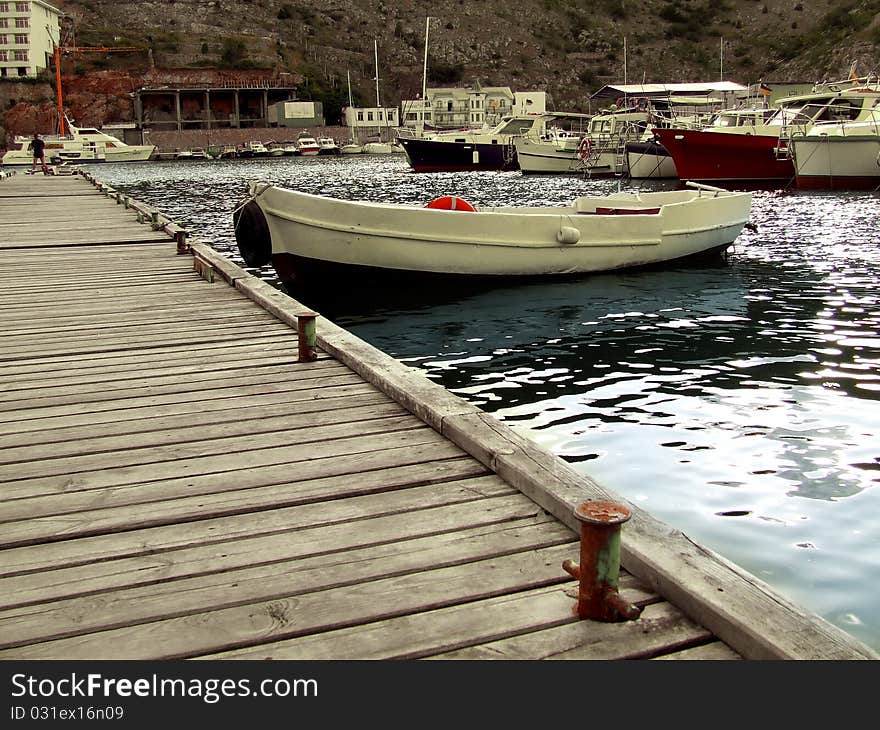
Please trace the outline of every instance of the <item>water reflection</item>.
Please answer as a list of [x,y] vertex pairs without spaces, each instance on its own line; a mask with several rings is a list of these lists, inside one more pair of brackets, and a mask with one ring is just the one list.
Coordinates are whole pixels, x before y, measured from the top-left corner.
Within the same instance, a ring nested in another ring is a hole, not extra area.
[[[876,288],[880,263],[880,195],[757,192],[752,212],[757,231],[745,231],[726,262],[556,280],[334,290],[331,282],[305,303],[547,446],[596,479],[749,570],[804,605],[880,649],[880,612],[873,587],[880,581],[880,553],[873,528],[880,518],[880,455],[877,402],[880,386],[880,305]],[[341,197],[417,202],[443,194],[460,194],[479,205],[563,203],[580,194],[613,192],[619,183],[567,177],[529,177],[514,173],[415,175],[398,157],[250,161],[102,167],[98,174],[132,195],[157,206],[240,263],[233,241],[230,214],[250,178],[265,179],[302,190]]]

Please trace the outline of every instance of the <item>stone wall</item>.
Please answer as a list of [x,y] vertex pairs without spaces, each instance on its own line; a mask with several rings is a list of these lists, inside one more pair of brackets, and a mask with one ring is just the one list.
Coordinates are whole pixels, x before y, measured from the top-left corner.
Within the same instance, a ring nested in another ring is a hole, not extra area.
[[[290,128],[274,127],[270,128],[226,129],[216,130],[154,131],[145,133],[145,142],[157,145],[159,152],[166,152],[199,147],[204,148],[215,146],[238,145],[248,141],[275,142],[283,142],[293,140],[301,133],[307,130]],[[347,143],[350,138],[348,127],[325,126],[309,128],[307,131],[315,137],[331,137],[340,145]]]

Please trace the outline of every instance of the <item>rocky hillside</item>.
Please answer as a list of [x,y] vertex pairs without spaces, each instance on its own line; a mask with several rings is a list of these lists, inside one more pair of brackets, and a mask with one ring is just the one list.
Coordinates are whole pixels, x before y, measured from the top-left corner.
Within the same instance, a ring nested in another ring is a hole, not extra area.
[[[556,109],[586,109],[588,95],[608,82],[692,81],[723,78],[747,83],[759,80],[801,82],[845,78],[853,62],[861,75],[880,70],[880,0],[520,0],[514,3],[497,0],[61,0],[53,0],[70,18],[67,43],[136,47],[139,51],[103,54],[83,53],[67,58],[64,71],[75,102],[78,89],[83,91],[82,110],[88,110],[90,123],[120,120],[128,91],[147,77],[160,81],[165,73],[200,75],[211,81],[219,74],[247,72],[272,76],[299,88],[303,98],[322,98],[326,107],[347,102],[346,76],[350,75],[356,102],[375,103],[374,40],[378,49],[381,100],[388,105],[416,96],[421,91],[426,18],[430,14],[428,76],[430,85],[458,85],[478,80],[485,85],[506,85],[518,90],[545,89]],[[0,91],[7,131],[14,125],[7,114],[28,97],[53,96],[50,84],[42,90]],[[106,87],[86,103],[91,83]],[[114,85],[124,100],[117,103],[109,92]]]
[[723,61],[724,77],[752,82],[760,77],[797,82],[844,76],[854,61],[863,73],[874,70],[880,60],[880,0],[517,0],[302,0],[58,0],[58,4],[74,19],[79,44],[111,43],[149,48],[157,65],[200,67],[223,66],[261,67],[301,74],[316,83],[345,84],[346,69],[351,71],[356,88],[367,99],[375,96],[373,42],[377,40],[383,97],[391,101],[417,93],[421,86],[426,17],[432,16],[429,44],[429,79],[436,84],[480,79],[482,83],[520,88],[547,88],[559,108],[580,105],[585,95],[607,81],[623,81],[625,37],[628,81],[679,81],[718,78]]

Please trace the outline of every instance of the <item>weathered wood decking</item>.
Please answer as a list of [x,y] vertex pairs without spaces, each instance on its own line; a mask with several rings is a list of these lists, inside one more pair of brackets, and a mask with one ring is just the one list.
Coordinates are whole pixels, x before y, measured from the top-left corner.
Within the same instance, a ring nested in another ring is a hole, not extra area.
[[138,213],[106,197],[82,177],[15,176],[0,185],[0,659],[23,658],[610,658],[875,658],[871,651],[638,510],[624,529],[622,594],[645,607],[638,621],[612,624],[575,620],[576,583],[560,567],[579,553],[571,507],[605,491],[483,413],[328,322],[319,320],[320,358],[314,363],[298,363],[294,316],[303,307],[199,244],[192,245],[198,268],[217,273],[213,284],[195,273],[193,255],[180,255],[168,232],[138,221]]

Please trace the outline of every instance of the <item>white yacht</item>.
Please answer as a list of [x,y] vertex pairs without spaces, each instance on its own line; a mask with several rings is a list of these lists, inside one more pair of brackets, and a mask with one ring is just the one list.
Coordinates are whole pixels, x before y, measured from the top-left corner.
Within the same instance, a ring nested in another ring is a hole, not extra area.
[[[149,160],[157,148],[153,145],[129,145],[113,136],[94,128],[76,127],[69,119],[65,118],[69,134],[65,135],[46,135],[42,137],[45,143],[45,158],[48,164],[67,162],[136,162]],[[2,159],[2,165],[31,165],[33,157],[28,147],[33,138],[26,136],[15,136],[14,141],[15,147],[6,152]]]

